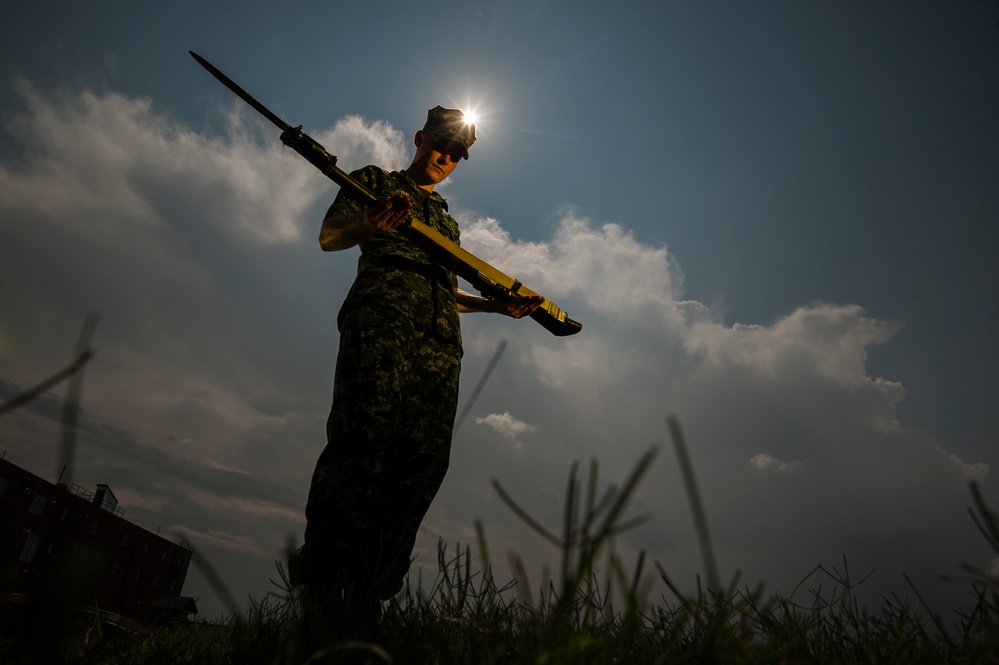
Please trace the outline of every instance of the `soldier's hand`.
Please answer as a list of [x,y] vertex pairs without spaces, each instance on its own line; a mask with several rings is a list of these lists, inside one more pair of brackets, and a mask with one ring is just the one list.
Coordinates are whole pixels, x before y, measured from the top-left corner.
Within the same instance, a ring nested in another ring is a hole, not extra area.
[[540,305],[544,303],[545,298],[539,295],[533,296],[520,296],[501,303],[499,312],[516,319],[520,319],[533,313]]
[[390,197],[381,197],[380,203],[364,210],[367,220],[379,233],[392,232],[409,219],[412,203],[408,196],[400,194]]

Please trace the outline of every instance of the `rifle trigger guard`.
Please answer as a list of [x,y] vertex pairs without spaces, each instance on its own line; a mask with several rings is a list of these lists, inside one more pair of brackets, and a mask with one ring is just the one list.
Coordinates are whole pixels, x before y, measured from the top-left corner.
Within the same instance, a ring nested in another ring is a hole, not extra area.
[[480,271],[478,271],[476,277],[481,283],[480,292],[484,296],[493,298],[502,297],[504,290],[500,285]]

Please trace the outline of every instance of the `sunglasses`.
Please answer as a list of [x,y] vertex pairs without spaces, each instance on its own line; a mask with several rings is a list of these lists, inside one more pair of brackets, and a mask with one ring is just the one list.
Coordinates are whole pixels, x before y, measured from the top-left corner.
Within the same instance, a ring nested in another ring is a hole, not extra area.
[[448,154],[452,161],[456,162],[464,157],[464,148],[458,143],[449,139],[443,138],[437,136],[429,135],[429,148],[442,154]]

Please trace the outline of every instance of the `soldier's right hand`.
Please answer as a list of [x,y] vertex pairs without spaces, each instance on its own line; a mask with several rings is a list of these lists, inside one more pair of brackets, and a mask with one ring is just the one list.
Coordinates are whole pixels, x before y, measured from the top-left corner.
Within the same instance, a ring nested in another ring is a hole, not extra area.
[[365,210],[365,215],[368,222],[380,233],[391,232],[407,221],[410,217],[411,201],[405,194],[398,194],[391,197],[381,197],[379,203]]

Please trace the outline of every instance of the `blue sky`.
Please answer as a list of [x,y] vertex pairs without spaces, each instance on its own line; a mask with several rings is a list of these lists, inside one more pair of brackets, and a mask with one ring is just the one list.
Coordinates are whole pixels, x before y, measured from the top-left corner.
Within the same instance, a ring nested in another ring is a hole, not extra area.
[[[516,550],[536,564],[555,559],[497,500],[488,482],[495,476],[541,518],[557,524],[570,463],[598,458],[604,479],[619,482],[651,443],[664,447],[637,502],[654,520],[622,538],[622,553],[646,549],[682,584],[702,567],[663,417],[676,414],[688,433],[724,575],[737,570],[786,594],[816,563],[876,569],[869,593],[905,589],[900,571],[908,571],[944,603],[964,593],[935,579],[967,562],[987,569],[993,562],[964,513],[970,476],[994,492],[997,270],[991,255],[999,240],[999,5],[968,0],[948,3],[661,2],[651,6],[591,2],[276,3],[135,5],[41,2],[7,8],[0,29],[0,375],[8,393],[50,374],[69,357],[86,312],[100,311],[95,360],[87,370],[76,483],[110,482],[131,517],[150,529],[171,526],[219,563],[238,597],[263,595],[285,535],[299,537],[306,485],[320,448],[336,346],[335,315],[355,269],[353,253],[323,255],[314,239],[334,187],[278,142],[276,133],[187,56],[197,50],[291,124],[302,124],[350,169],[369,163],[405,167],[427,108],[437,105],[475,107],[483,117],[471,155],[442,190],[463,228],[463,244],[561,305],[585,327],[576,339],[553,339],[532,323],[467,316],[463,396],[467,396],[501,340],[510,341],[503,360],[455,440],[451,474],[426,521],[417,567],[432,562],[435,539],[470,542],[473,519],[483,518],[495,551]],[[44,474],[56,464],[50,404],[0,419],[8,459]],[[196,572],[186,590],[219,610]]]

